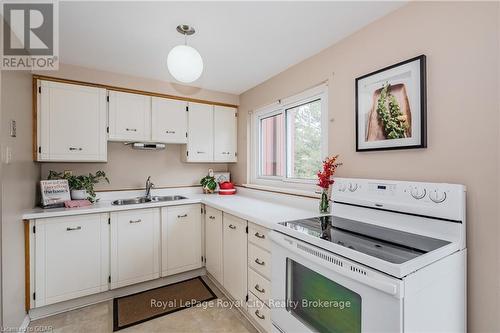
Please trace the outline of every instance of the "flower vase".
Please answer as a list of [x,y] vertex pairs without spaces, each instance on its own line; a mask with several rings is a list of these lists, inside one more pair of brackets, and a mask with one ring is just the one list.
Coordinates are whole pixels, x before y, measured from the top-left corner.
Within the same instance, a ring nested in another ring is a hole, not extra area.
[[329,188],[327,189],[322,189],[320,202],[319,209],[321,214],[325,214],[330,213],[329,191]]

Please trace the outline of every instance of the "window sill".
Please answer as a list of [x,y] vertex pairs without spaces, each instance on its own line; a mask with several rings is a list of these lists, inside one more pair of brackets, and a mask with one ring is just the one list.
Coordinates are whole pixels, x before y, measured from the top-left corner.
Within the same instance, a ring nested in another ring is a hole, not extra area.
[[312,198],[320,198],[321,194],[317,193],[314,191],[310,191],[290,188],[286,188],[269,186],[253,184],[242,184],[243,187],[253,189],[265,191],[291,195],[307,197]]

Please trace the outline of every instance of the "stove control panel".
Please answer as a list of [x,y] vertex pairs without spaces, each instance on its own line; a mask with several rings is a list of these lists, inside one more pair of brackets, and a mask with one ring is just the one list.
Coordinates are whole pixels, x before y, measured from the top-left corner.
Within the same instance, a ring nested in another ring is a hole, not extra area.
[[332,194],[332,200],[340,202],[412,213],[422,215],[434,216],[449,219],[458,220],[462,219],[465,212],[465,186],[456,184],[412,182],[400,181],[357,179],[349,178],[335,178]]

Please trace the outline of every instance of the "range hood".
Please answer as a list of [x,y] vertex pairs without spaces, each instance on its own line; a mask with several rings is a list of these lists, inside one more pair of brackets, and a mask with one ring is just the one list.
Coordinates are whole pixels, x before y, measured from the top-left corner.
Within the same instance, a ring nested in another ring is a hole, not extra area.
[[134,149],[141,150],[162,150],[166,149],[166,144],[160,143],[156,143],[138,142],[133,142],[129,143],[125,143],[130,146]]

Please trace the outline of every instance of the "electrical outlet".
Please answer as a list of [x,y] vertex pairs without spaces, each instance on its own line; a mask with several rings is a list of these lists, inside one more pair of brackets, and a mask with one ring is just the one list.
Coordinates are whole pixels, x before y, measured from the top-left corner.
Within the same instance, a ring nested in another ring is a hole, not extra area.
[[3,146],[2,149],[1,153],[2,157],[2,162],[5,164],[10,164],[12,160],[12,148],[8,146]]
[[71,176],[73,175],[73,171],[71,170],[64,170],[63,175],[66,176]]

